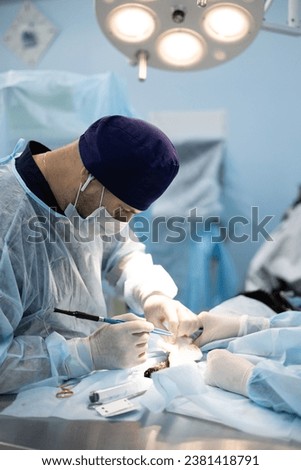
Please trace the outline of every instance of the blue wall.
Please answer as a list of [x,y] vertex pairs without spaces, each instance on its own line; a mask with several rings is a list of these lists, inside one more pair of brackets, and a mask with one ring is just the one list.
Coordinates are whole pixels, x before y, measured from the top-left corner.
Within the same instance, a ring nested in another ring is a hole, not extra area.
[[[228,117],[227,157],[231,171],[230,175],[231,212],[250,217],[250,206],[259,206],[261,219],[269,214],[274,216],[266,228],[270,231],[277,225],[284,211],[296,196],[301,177],[300,87],[301,79],[301,37],[297,38],[261,31],[256,39],[244,53],[231,61],[213,69],[196,72],[170,72],[150,69],[147,81],[142,83],[137,80],[137,69],[129,65],[127,59],[111,46],[98,27],[92,0],[38,0],[33,2],[59,29],[60,33],[37,65],[36,69],[57,69],[86,74],[91,74],[112,71],[124,79],[131,104],[141,118],[147,118],[150,112],[164,110],[188,110],[225,109]],[[16,56],[7,49],[3,41],[4,34],[23,2],[15,0],[1,0],[0,5],[0,72],[28,68]],[[230,245],[242,282],[249,260],[262,242],[261,236],[258,242],[248,242]],[[285,0],[275,0],[272,12],[276,16],[285,13]]]

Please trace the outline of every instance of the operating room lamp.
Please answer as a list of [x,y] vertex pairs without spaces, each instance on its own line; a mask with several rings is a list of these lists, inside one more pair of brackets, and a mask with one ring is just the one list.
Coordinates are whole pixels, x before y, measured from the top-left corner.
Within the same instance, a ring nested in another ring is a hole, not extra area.
[[[147,75],[147,66],[168,70],[181,71],[207,69],[223,63],[238,55],[248,47],[255,38],[263,24],[264,14],[270,6],[273,0],[144,0],[137,1],[117,0],[95,0],[95,9],[98,22],[103,33],[114,46],[128,57],[131,63],[138,66],[140,80],[145,80]],[[300,0],[287,0],[297,16]],[[278,27],[266,24],[264,29],[274,31]],[[287,32],[294,28],[288,26],[283,30],[277,32]]]

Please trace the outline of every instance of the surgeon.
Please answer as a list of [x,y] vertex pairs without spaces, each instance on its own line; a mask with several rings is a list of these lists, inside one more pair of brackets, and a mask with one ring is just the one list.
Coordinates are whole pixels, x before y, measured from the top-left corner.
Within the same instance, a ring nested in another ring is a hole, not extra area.
[[[154,327],[168,328],[175,338],[190,334],[198,328],[198,317],[177,301],[173,300],[177,292],[174,282],[161,266],[154,265],[151,258],[129,229],[128,224],[133,215],[145,210],[165,191],[178,172],[179,164],[175,148],[165,134],[145,121],[121,116],[106,116],[94,123],[75,141],[63,147],[51,150],[36,141],[29,141],[22,152],[18,149],[0,165],[0,208],[1,213],[0,246],[0,394],[16,392],[34,384],[58,384],[67,379],[83,376],[95,370],[134,367],[146,361],[149,336]],[[108,311],[107,297],[111,292],[123,299],[131,312],[118,317],[126,322],[112,325],[78,318],[60,313],[55,310],[79,311],[98,316],[113,316],[115,311]]]

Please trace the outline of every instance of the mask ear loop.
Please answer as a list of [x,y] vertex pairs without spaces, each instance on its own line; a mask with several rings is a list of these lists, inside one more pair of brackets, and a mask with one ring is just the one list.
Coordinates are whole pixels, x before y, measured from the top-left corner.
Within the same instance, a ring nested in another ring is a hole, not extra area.
[[74,204],[75,209],[79,198],[80,191],[81,192],[82,185],[81,182],[77,192]]
[[102,205],[105,189],[104,185],[103,184],[100,200],[99,205],[99,207],[102,207]]
[[77,192],[74,204],[74,207],[76,207],[79,197],[80,192],[83,192],[87,187],[92,180],[96,178],[91,174],[90,173],[85,183],[83,184],[80,183],[80,185]]
[[93,180],[96,178],[91,174],[90,173],[85,183],[81,186],[80,190],[81,192],[85,191],[85,190],[92,180]]

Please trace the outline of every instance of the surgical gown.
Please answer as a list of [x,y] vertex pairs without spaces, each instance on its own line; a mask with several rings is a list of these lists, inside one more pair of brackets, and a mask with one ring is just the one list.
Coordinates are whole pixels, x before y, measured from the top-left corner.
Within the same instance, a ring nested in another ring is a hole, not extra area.
[[114,315],[108,311],[103,286],[104,282],[114,290],[115,294],[123,298],[131,312],[143,314],[141,302],[143,297],[155,291],[161,292],[171,297],[176,295],[177,289],[171,278],[161,266],[153,264],[151,256],[144,253],[144,246],[128,233],[126,240],[107,242],[101,237],[90,240],[80,240],[68,218],[52,210],[28,189],[15,167],[15,157],[0,165],[0,211],[1,215],[0,240],[0,393],[16,392],[33,384],[56,384],[66,379],[87,374],[93,369],[90,350],[78,338],[87,336],[102,324],[96,322],[81,320],[54,312],[55,307],[67,310],[78,310],[101,316]]

